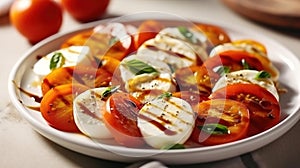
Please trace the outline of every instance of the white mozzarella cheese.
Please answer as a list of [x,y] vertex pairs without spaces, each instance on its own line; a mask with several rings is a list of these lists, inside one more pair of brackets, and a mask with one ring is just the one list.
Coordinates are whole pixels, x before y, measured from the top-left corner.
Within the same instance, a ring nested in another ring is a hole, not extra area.
[[[160,38],[163,36],[168,36],[173,38],[180,39],[189,43],[196,44],[204,47],[205,48],[207,47],[206,43],[208,42],[207,38],[202,32],[198,31],[195,29],[183,27],[167,27],[159,32],[158,36],[155,38]],[[184,30],[185,31],[184,35],[181,31],[180,33],[180,28]]]
[[137,54],[138,55],[146,57],[150,57],[158,61],[163,62],[171,66],[174,70],[196,64],[196,55],[191,47],[188,46],[183,42],[179,40],[170,38],[166,40],[167,36],[164,40],[156,41],[155,39],[151,39],[144,42],[142,46],[138,49]]
[[[141,56],[137,55],[132,55],[122,60],[120,66],[119,65],[122,80],[125,82],[125,89],[131,94],[136,97],[140,98],[142,102],[146,102],[152,99],[154,97],[150,96],[142,96],[145,98],[142,98],[138,95],[145,95],[145,92],[149,92],[149,90],[159,90],[163,92],[171,92],[175,91],[175,84],[172,77],[171,73],[172,73],[168,65],[162,62],[160,62],[150,57]],[[154,69],[158,71],[154,73],[145,73],[137,75],[132,72],[126,65],[126,61],[127,62],[131,60],[138,60],[154,68]]]
[[199,64],[197,63],[202,62],[208,57],[205,49],[209,46],[206,43],[206,38],[203,34],[192,29],[185,28],[191,36],[190,39],[186,37],[180,32],[178,27],[170,27],[164,29],[157,34],[155,38],[148,40],[138,49],[137,54],[140,55],[145,55],[166,63],[170,65],[175,69],[177,69],[189,66]]
[[110,132],[105,125],[101,111],[105,109],[106,108],[105,101],[102,100],[101,97],[102,92],[108,88],[104,87],[101,87],[103,88],[96,88],[88,90],[84,92],[79,95],[74,99],[73,108],[74,119],[77,126],[81,132],[90,137],[99,139],[112,138],[112,136]]
[[258,73],[261,73],[259,71],[253,70],[241,70],[229,73],[228,73],[222,76],[217,82],[213,88],[212,91],[213,92],[228,85],[236,84],[240,83],[249,84],[255,84],[259,85],[264,88],[268,90],[269,92],[273,94],[276,99],[279,100],[279,96],[276,88],[272,79],[268,78],[263,78],[257,79],[256,77]]
[[[211,48],[213,46],[212,45],[207,38],[207,36],[203,33],[200,31],[196,29],[184,27],[180,26],[182,27],[169,27],[162,30],[159,33],[155,38],[155,39],[159,40],[168,37],[178,39],[185,42],[185,46],[186,45],[193,49],[194,52],[203,60],[207,59],[208,55],[207,54],[207,49]],[[182,31],[179,30],[181,29]]]
[[51,60],[53,56],[57,53],[61,53],[64,58],[64,61],[63,61],[61,66],[64,67],[70,66],[74,66],[79,62],[88,56],[90,52],[90,48],[87,46],[69,46],[71,47],[61,49],[50,53],[43,57],[34,64],[33,68],[33,72],[38,75],[43,76],[44,76],[50,73],[51,72],[50,65]]
[[139,112],[139,116],[137,122],[140,130],[146,143],[151,146],[158,149],[168,146],[176,144],[184,144],[191,134],[195,124],[195,115],[190,104],[183,100],[179,98],[173,97],[168,98],[158,98],[146,103],[143,107]]

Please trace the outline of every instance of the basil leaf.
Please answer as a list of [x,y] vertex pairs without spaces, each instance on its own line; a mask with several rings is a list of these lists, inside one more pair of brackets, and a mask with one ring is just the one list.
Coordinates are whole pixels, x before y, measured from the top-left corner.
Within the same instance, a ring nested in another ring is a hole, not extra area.
[[271,76],[268,72],[264,71],[260,71],[260,72],[256,74],[255,79],[261,79],[270,78]]
[[166,92],[162,94],[157,98],[160,99],[164,98],[168,99],[172,97],[172,93],[168,92]]
[[49,66],[50,70],[53,70],[59,68],[63,66],[65,62],[65,58],[62,53],[58,52],[57,52],[55,53],[54,53],[50,60],[50,64]]
[[166,150],[173,149],[185,149],[185,146],[182,144],[171,144],[173,145],[168,145],[161,148],[162,149],[168,149]]
[[110,95],[117,91],[120,87],[121,86],[111,86],[113,87],[109,87],[106,89],[101,93],[101,97],[104,99],[108,98]]
[[188,28],[181,26],[179,27],[178,28],[179,31],[186,39],[195,44],[196,42],[197,44],[197,40],[192,32],[189,31]]
[[245,59],[242,59],[241,62],[244,70],[245,69],[251,69],[250,64],[249,66],[248,61],[247,63]]
[[124,64],[130,71],[136,75],[144,74],[145,73],[158,73],[158,71],[156,69],[149,65],[139,60],[135,59],[132,60],[128,61],[127,60]]
[[217,135],[225,134],[229,134],[229,131],[227,126],[221,124],[215,123],[211,123],[213,124],[205,124],[202,126],[198,126],[198,130],[199,129],[206,132],[210,134]]
[[230,72],[230,67],[226,66],[222,66],[218,67],[218,69],[216,70],[216,74],[217,73],[222,76],[223,75],[224,75]]

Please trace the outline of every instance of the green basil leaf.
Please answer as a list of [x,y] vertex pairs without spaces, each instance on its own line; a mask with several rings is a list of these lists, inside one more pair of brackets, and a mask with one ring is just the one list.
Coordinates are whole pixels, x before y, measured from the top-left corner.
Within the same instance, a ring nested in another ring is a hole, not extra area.
[[171,149],[185,149],[185,146],[182,144],[171,144],[173,145],[168,145],[161,148],[162,149],[170,150]]
[[172,93],[168,92],[166,92],[162,94],[157,98],[161,99],[164,98],[168,99],[172,97]]
[[256,74],[255,79],[261,79],[270,78],[271,76],[268,72],[264,71],[260,71],[260,72]]
[[65,58],[62,53],[58,52],[57,52],[55,53],[54,53],[50,60],[50,64],[49,66],[50,70],[53,70],[59,68],[63,66],[65,62]]
[[229,131],[227,126],[220,124],[216,123],[213,123],[209,124],[205,124],[202,126],[198,126],[198,130],[199,129],[202,131],[204,131],[210,134],[216,135],[225,134],[229,134]]
[[182,26],[178,27],[179,32],[186,38],[186,39],[195,44],[197,43],[197,40],[193,33],[188,30],[188,28]]
[[158,71],[156,69],[149,65],[139,60],[135,59],[132,60],[128,61],[127,60],[124,64],[130,71],[136,75],[144,74],[146,73],[150,74],[148,73],[158,73]]
[[110,95],[117,91],[120,87],[121,86],[111,86],[113,87],[109,87],[106,89],[101,93],[101,97],[104,99],[108,98]]
[[217,73],[222,76],[223,75],[224,75],[230,72],[230,67],[226,66],[219,66],[217,70],[216,69],[216,73]]

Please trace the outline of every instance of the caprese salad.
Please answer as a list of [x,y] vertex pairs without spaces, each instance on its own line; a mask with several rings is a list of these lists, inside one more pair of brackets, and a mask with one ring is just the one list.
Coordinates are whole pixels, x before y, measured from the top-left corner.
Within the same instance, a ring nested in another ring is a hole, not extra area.
[[178,149],[198,146],[222,144],[242,139],[262,132],[276,125],[280,120],[280,111],[278,85],[279,72],[269,59],[266,47],[257,41],[248,39],[231,40],[229,36],[222,28],[217,26],[197,23],[191,26],[176,25],[167,27],[163,22],[148,20],[134,26],[126,23],[107,23],[77,34],[64,42],[59,49],[40,58],[33,67],[33,72],[42,78],[41,87],[43,97],[40,103],[40,113],[51,127],[63,131],[78,133],[97,139],[113,139],[118,143],[127,147],[132,147],[136,148],[146,146],[158,149]]

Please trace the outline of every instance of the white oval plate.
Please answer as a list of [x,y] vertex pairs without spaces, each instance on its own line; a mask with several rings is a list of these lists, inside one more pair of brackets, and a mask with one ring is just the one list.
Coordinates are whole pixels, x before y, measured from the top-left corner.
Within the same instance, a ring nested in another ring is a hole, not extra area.
[[[34,105],[33,100],[18,89],[16,85],[32,93],[40,93],[40,90],[36,88],[32,84],[37,78],[32,71],[32,66],[37,60],[37,55],[44,55],[58,48],[62,42],[71,36],[83,30],[93,27],[108,20],[103,21],[85,25],[77,30],[64,34],[53,36],[41,42],[30,49],[16,64],[11,72],[9,79],[9,91],[11,100],[14,105],[26,120],[32,125],[34,129],[47,138],[60,145],[72,150],[91,156],[114,161],[129,162],[144,160],[159,160],[167,164],[187,164],[214,161],[232,157],[255,150],[275,140],[289,130],[299,119],[300,115],[299,111],[300,103],[300,78],[296,78],[300,70],[300,63],[296,56],[280,44],[265,36],[237,26],[231,27],[214,23],[227,31],[232,39],[254,39],[266,45],[270,58],[275,65],[279,70],[281,74],[279,81],[283,87],[287,88],[288,92],[281,96],[282,118],[279,124],[266,131],[251,137],[230,143],[220,145],[194,148],[164,151],[153,149],[134,149],[118,145],[112,140],[97,142],[79,134],[63,132],[55,129],[49,126],[42,117],[40,113],[36,111],[28,109],[24,104],[29,105]],[[138,20],[129,17],[129,23],[138,22]]]

